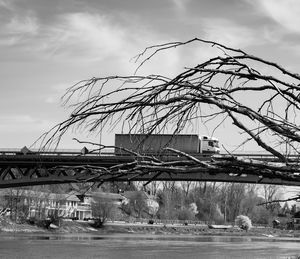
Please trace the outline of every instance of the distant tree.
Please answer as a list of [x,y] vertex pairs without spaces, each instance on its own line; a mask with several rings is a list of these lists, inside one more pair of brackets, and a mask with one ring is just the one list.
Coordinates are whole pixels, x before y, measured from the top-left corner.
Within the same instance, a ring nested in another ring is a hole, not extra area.
[[251,218],[253,223],[258,224],[267,225],[271,224],[270,223],[274,218],[274,217],[269,210],[268,210],[263,206],[255,206],[252,211],[248,214]]
[[185,198],[187,198],[191,189],[193,186],[194,182],[190,181],[181,181],[180,184],[184,194]]
[[297,213],[297,209],[296,204],[293,204],[291,207],[291,215],[293,216]]
[[194,203],[189,204],[189,209],[195,216],[198,212],[198,209],[196,203],[192,202]]
[[252,225],[251,220],[250,221],[249,217],[242,215],[238,215],[240,216],[237,216],[235,221],[236,225],[240,227],[242,229],[247,231],[251,229]]
[[111,182],[107,184],[110,187],[106,189],[106,191],[114,193],[118,193],[128,191],[136,191],[138,190],[134,182]]
[[253,184],[244,184],[244,190],[245,188],[244,197],[241,202],[241,214],[245,215],[249,215],[253,220],[253,218],[250,214],[254,211],[255,211],[257,205],[262,199],[262,198],[258,196],[258,189],[257,185]]
[[273,215],[278,214],[281,208],[279,202],[270,202],[279,198],[279,193],[281,189],[281,187],[280,186],[272,185],[263,185],[263,193],[265,201],[265,205],[266,209],[270,211]]
[[182,208],[178,210],[178,216],[177,216],[179,220],[195,220],[195,217],[197,213],[198,215],[198,211],[196,203],[192,203],[187,206],[183,207]]
[[7,206],[7,201],[4,195],[2,196],[0,196],[0,210],[2,210],[6,208]]
[[115,205],[111,202],[106,200],[99,197],[93,197],[93,200],[91,205],[92,213],[95,222],[94,223],[95,228],[96,227],[102,227],[105,222],[112,216],[116,209]]
[[141,218],[144,210],[145,211],[148,212],[149,209],[148,208],[145,198],[143,194],[143,192],[136,192],[136,193],[130,200],[130,204],[136,213],[139,218]]
[[195,214],[188,208],[181,208],[178,212],[178,216],[177,216],[179,220],[194,220],[195,218]]
[[236,216],[240,214],[242,209],[242,202],[243,202],[245,198],[246,186],[245,184],[235,183],[224,183],[220,188],[220,192],[221,208],[222,213],[223,212],[225,221],[233,222],[235,220]]
[[177,219],[177,213],[178,209],[181,209],[181,201],[176,199],[175,192],[170,189],[164,189],[159,191],[157,195],[157,199],[159,204],[159,209],[157,213],[158,217],[161,219]]
[[281,207],[279,211],[278,216],[283,217],[285,217],[290,216],[291,212],[291,210],[288,203],[286,201],[282,207]]
[[206,183],[202,186],[199,186],[196,191],[197,195],[197,199],[195,200],[196,206],[197,204],[198,214],[195,216],[200,220],[211,222],[219,222],[223,220],[223,216],[221,214],[218,203],[220,202],[219,197],[220,192],[219,185],[215,183]]
[[[150,182],[147,186],[148,186],[148,189],[151,195],[152,194],[154,196],[156,196],[159,189],[160,183],[156,181],[154,181]],[[145,184],[144,185],[145,187]]]
[[22,188],[9,189],[6,193],[5,196],[6,205],[4,206],[10,209],[10,219],[18,223],[24,223],[26,220],[29,214],[29,205],[25,195],[26,191],[26,189]]
[[139,191],[137,191],[129,198],[129,202],[125,204],[122,204],[121,208],[123,212],[130,216],[138,218],[147,217],[149,216],[149,208],[146,201],[146,198],[143,192]]

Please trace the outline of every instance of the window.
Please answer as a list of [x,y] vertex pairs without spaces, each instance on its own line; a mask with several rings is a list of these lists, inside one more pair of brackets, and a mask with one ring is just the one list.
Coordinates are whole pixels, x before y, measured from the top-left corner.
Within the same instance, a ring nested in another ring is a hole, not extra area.
[[219,142],[218,141],[214,141],[214,146],[218,148],[219,148]]

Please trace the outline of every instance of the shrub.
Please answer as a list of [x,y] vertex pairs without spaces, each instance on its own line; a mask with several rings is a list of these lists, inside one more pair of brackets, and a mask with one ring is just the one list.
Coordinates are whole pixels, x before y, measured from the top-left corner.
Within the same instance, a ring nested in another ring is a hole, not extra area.
[[239,215],[239,217],[238,215],[235,221],[236,225],[240,227],[242,229],[247,231],[251,229],[252,225],[251,220],[250,221],[249,217],[243,215]]
[[94,197],[93,200],[91,208],[92,208],[92,213],[94,220],[94,222],[93,227],[100,228],[101,228],[106,221],[113,216],[113,215],[116,210],[116,206],[111,203],[113,202],[106,201],[106,200],[99,197]]
[[183,209],[182,208],[179,212],[178,210],[178,219],[181,220],[193,220],[195,217],[193,212],[186,208]]

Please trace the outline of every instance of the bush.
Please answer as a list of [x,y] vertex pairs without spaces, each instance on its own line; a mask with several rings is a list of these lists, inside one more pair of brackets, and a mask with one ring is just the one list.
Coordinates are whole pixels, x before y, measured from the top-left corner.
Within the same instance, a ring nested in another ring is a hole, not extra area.
[[239,215],[239,217],[238,215],[235,221],[236,225],[240,227],[242,229],[247,231],[251,229],[252,225],[251,220],[250,221],[249,217],[243,215]]
[[92,224],[91,225],[92,227],[97,228],[102,228],[104,224],[104,221],[100,220],[102,219],[96,218]]
[[97,228],[101,228],[106,221],[113,216],[117,208],[116,207],[112,202],[109,202],[104,199],[97,197],[93,197],[93,201],[91,205],[92,210],[92,214],[94,218],[94,222],[93,226]]
[[30,217],[27,221],[28,224],[32,225],[36,225],[38,227],[45,228],[45,229],[49,228],[50,224],[52,223],[50,219],[49,218],[47,219],[43,219],[32,217]]
[[181,220],[193,220],[195,217],[193,212],[186,208],[183,209],[182,208],[179,212],[178,210],[178,219]]
[[48,229],[51,223],[51,220],[47,219],[38,219],[40,220],[36,220],[35,224],[36,226]]

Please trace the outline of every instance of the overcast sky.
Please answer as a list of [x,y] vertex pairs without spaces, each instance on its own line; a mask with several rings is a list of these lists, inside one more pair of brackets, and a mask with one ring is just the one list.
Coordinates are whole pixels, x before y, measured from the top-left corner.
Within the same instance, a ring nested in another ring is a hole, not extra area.
[[[135,0],[47,0],[0,0],[0,85],[1,89],[0,100],[0,148],[9,148],[30,146],[39,135],[67,117],[69,111],[61,106],[60,99],[66,88],[83,79],[87,79],[94,76],[123,75],[132,74],[136,66],[130,59],[149,45],[174,41],[182,41],[197,37],[220,42],[230,46],[244,49],[248,52],[279,63],[292,71],[299,71],[300,49],[300,1],[294,0],[156,0],[149,1]],[[176,72],[182,69],[179,61],[186,60],[188,56],[181,52],[173,52],[165,59],[146,68],[143,72],[147,73],[158,72]],[[62,144],[61,148],[73,148],[78,146],[68,135]],[[108,145],[114,139],[104,138]],[[225,133],[219,140],[226,142]]]

